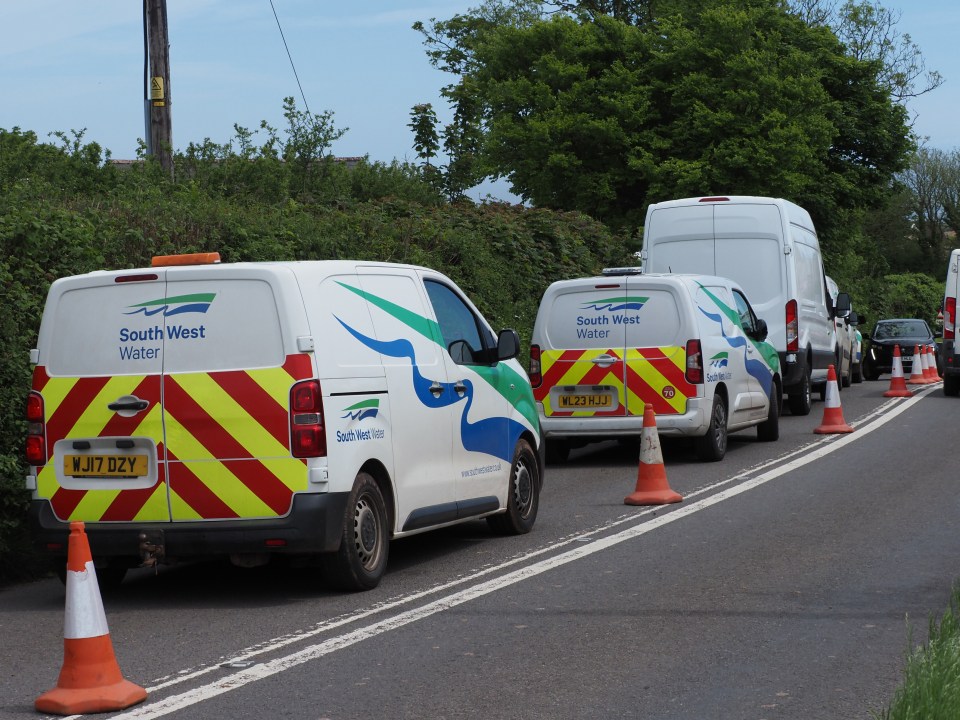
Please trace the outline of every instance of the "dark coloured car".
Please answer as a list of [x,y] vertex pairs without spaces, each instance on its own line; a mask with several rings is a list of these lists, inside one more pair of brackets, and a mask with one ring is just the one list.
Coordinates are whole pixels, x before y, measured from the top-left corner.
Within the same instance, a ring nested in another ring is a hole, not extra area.
[[[909,377],[912,372],[913,355],[915,346],[935,346],[934,335],[926,322],[921,319],[884,319],[877,322],[871,334],[865,337],[862,355],[862,373],[867,380],[876,380],[880,374],[892,372],[894,348],[899,344],[904,376]],[[940,361],[938,353],[937,362],[939,372]]]

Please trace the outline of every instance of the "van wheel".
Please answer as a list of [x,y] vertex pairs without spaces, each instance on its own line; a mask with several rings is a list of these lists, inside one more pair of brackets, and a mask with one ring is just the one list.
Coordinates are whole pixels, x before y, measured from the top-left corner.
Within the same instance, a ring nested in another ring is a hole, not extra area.
[[779,440],[779,409],[777,400],[779,392],[776,384],[773,384],[770,391],[768,415],[767,420],[761,423],[757,427],[757,436],[759,441],[768,442]]
[[695,453],[698,459],[705,461],[719,461],[724,457],[727,445],[727,408],[723,396],[717,395],[714,398],[710,424],[705,435],[695,439]]
[[515,535],[528,533],[533,527],[538,513],[540,488],[542,484],[534,451],[526,440],[520,439],[515,449],[513,462],[511,466],[506,512],[487,517],[488,526],[495,532],[504,535]]
[[960,394],[960,376],[952,375],[943,376],[943,391],[944,395],[953,397]]
[[389,533],[385,503],[379,487],[371,475],[361,471],[357,476],[347,502],[342,524],[340,550],[322,555],[322,567],[327,584],[334,589],[350,591],[370,590],[379,584],[386,567],[389,550]]
[[788,401],[790,409],[792,415],[803,416],[807,415],[811,412],[812,406],[812,400],[810,374],[809,368],[804,373],[801,383],[795,387],[788,397]]
[[862,366],[861,364],[856,364],[852,372],[852,382],[856,384],[862,383],[863,379]]

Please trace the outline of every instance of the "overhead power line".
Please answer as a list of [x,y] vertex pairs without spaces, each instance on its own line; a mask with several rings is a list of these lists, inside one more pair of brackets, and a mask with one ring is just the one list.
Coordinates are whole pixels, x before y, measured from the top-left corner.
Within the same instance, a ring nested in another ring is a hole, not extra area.
[[309,108],[299,77],[282,28],[275,8],[273,0],[269,0],[283,43],[287,53],[290,64],[303,100],[305,110],[309,114],[311,114]]

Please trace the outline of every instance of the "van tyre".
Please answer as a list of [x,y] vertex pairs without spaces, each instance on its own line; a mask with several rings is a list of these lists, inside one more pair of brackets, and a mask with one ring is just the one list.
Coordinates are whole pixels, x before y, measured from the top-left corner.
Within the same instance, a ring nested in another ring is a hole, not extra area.
[[773,383],[769,397],[769,404],[767,420],[761,423],[757,427],[757,436],[759,441],[768,442],[779,440],[779,388]]
[[695,439],[695,453],[699,460],[706,461],[719,461],[724,457],[727,445],[728,434],[727,427],[727,407],[724,398],[717,393],[714,398],[709,427],[705,435]]
[[943,392],[945,396],[956,397],[960,392],[960,376],[954,375],[947,375],[943,377]]
[[812,393],[810,375],[809,369],[804,371],[801,383],[797,385],[789,395],[788,400],[789,405],[792,415],[803,416],[807,415],[811,412],[812,406]]
[[380,488],[372,476],[365,472],[359,472],[347,502],[343,518],[340,550],[322,555],[322,567],[327,585],[334,589],[349,591],[360,591],[375,588],[379,583],[385,571],[389,550],[389,530],[385,503]]
[[513,461],[511,465],[506,512],[486,517],[489,527],[499,535],[515,535],[528,533],[533,527],[537,516],[539,504],[539,494],[542,484],[536,455],[528,442],[524,439],[520,439],[515,448]]

